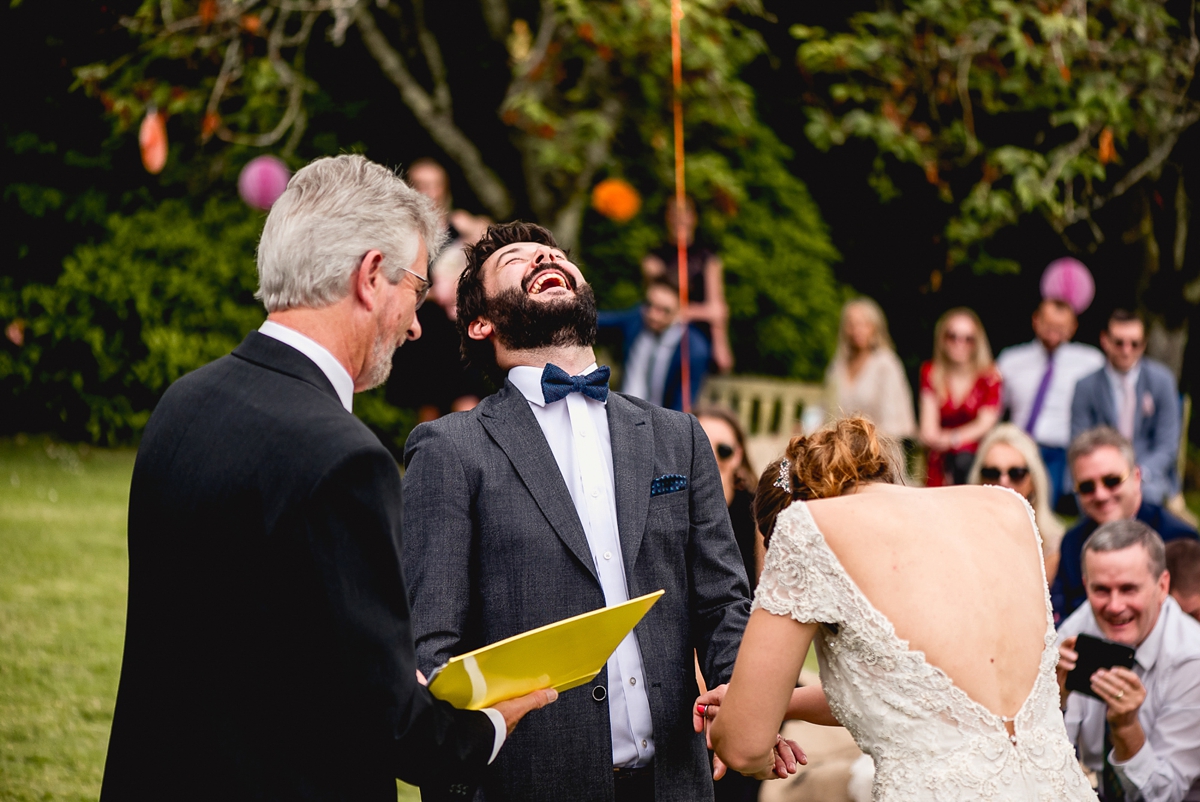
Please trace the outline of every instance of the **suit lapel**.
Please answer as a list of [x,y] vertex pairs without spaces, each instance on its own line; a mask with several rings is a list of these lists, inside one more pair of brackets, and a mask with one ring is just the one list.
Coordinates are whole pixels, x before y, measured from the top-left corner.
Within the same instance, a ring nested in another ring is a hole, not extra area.
[[525,397],[511,383],[507,382],[490,404],[481,405],[481,421],[486,431],[506,455],[520,478],[560,539],[594,577],[598,579],[590,548],[576,509],[552,451]]
[[[612,449],[618,530],[627,577],[632,577],[633,567],[643,538],[649,506],[650,492],[654,469],[654,434],[649,414],[617,393],[610,393],[607,404],[607,411]],[[634,593],[632,580],[627,579],[630,593]]]
[[1101,390],[1100,394],[1101,402],[1106,408],[1100,418],[1101,423],[1106,420],[1114,422],[1114,428],[1119,425],[1121,400],[1114,395],[1115,390],[1109,378],[1107,371],[1102,370],[1100,374],[1100,382]]

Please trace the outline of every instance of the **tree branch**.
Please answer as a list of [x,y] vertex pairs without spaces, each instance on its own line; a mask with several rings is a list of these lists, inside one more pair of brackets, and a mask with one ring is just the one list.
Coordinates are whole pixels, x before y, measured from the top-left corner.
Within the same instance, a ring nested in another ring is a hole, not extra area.
[[377,27],[371,11],[365,4],[356,4],[352,12],[367,49],[385,75],[399,90],[402,100],[438,145],[458,164],[475,193],[490,215],[499,220],[507,219],[512,209],[512,201],[505,186],[491,169],[486,166],[477,148],[461,131],[446,112],[438,109],[434,101],[408,70],[401,56]]
[[425,22],[424,0],[413,0],[418,42],[428,66],[434,86],[433,102],[438,111],[448,116],[452,116],[452,108],[450,91],[447,83],[445,67],[437,40],[429,30]]

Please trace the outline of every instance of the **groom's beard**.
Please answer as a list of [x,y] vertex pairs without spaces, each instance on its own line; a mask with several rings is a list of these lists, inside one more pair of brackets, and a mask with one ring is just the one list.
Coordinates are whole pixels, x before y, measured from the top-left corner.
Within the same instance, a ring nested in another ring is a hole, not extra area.
[[550,347],[593,346],[597,335],[597,311],[595,297],[589,285],[576,286],[574,296],[544,302],[536,301],[522,288],[512,287],[488,299],[486,315],[493,324],[498,340],[511,350],[529,350]]

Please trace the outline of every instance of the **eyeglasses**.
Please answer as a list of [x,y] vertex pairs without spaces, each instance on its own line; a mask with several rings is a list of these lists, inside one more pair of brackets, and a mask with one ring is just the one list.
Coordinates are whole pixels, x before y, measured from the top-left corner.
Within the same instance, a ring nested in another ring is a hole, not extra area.
[[716,452],[717,458],[721,461],[725,461],[731,458],[735,452],[735,447],[726,443],[718,443],[716,446]]
[[957,332],[948,331],[944,333],[944,338],[946,341],[953,342],[960,341],[969,344],[973,344],[976,339],[974,334],[965,334]]
[[[1126,481],[1129,476],[1129,472],[1127,471],[1121,475],[1111,474],[1101,477],[1098,481],[1103,484],[1105,488],[1112,490],[1118,487]],[[1076,491],[1081,495],[1087,496],[1095,493],[1097,489],[1097,480],[1093,480],[1089,479],[1076,483]]]
[[422,276],[407,268],[401,267],[403,271],[417,278],[421,283],[416,293],[416,304],[415,308],[418,309],[423,305],[432,287],[432,281],[428,277]]
[[1127,340],[1119,338],[1109,338],[1109,342],[1116,348],[1123,351],[1126,347],[1132,350],[1137,350],[1141,348],[1143,344],[1140,339],[1133,339]]
[[980,468],[980,475],[983,480],[989,482],[998,482],[1006,472],[1010,482],[1017,483],[1023,481],[1029,474],[1029,467],[1010,467],[1006,471],[994,466],[985,466]]

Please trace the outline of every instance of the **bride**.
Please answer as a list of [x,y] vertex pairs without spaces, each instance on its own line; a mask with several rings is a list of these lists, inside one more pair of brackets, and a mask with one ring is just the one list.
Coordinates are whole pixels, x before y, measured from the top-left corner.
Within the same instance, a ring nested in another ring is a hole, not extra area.
[[[769,547],[754,604],[731,681],[697,699],[697,719],[712,718],[709,735],[718,757],[730,768],[763,778],[773,777],[780,722],[786,717],[845,726],[875,764],[875,802],[995,800],[1095,801],[1068,741],[1059,707],[1054,630],[1037,532],[1028,506],[1012,491],[980,486],[919,489],[902,486],[893,453],[867,419],[856,416],[806,438],[797,436],[760,482],[754,510]],[[793,688],[810,645],[815,639],[823,688]]]

